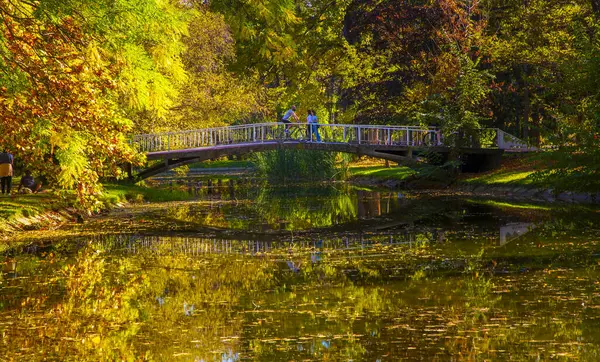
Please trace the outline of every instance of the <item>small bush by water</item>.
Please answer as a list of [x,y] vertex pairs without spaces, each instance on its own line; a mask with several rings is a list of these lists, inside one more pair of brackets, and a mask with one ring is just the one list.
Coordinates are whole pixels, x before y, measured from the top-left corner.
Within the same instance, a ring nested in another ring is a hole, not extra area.
[[340,173],[336,166],[337,153],[302,150],[278,150],[255,154],[254,162],[258,172],[262,176],[267,177],[270,181],[283,182],[302,179],[309,180],[327,180],[335,178]]

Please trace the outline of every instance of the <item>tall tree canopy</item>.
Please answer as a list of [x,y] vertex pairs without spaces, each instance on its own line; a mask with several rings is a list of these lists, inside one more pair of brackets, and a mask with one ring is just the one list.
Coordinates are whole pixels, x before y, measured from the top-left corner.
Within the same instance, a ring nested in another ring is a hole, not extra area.
[[561,145],[571,162],[600,163],[579,158],[598,156],[599,95],[599,2],[594,0],[435,0],[98,0],[0,0],[0,141],[27,167],[40,171],[62,188],[77,188],[82,199],[94,194],[99,176],[120,176],[119,165],[141,159],[126,141],[130,134],[277,119],[292,103],[298,105],[301,114],[307,109],[316,109],[321,122],[438,125],[446,132],[492,127],[502,128],[537,144]]
[[1,127],[0,140],[3,146],[12,152],[24,167],[38,170],[62,187],[75,188],[86,206],[92,203],[99,176],[105,174],[118,176],[121,171],[118,166],[125,162],[135,162],[140,158],[127,143],[126,134],[132,130],[148,129],[146,120],[163,116],[171,106],[177,94],[175,85],[185,80],[185,73],[180,53],[183,46],[179,38],[186,33],[185,11],[174,2],[153,0],[137,1],[19,1],[1,0],[0,5],[1,20],[0,27],[0,111]]

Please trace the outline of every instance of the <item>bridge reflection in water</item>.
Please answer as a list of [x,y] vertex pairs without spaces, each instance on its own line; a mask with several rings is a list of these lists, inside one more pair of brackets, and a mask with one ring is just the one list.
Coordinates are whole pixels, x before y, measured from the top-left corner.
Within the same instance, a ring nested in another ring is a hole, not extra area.
[[[208,208],[202,204],[176,208],[173,214],[168,213],[170,222],[182,219],[181,228],[149,234],[143,231],[100,235],[85,239],[95,247],[131,254],[148,253],[156,255],[188,255],[227,254],[273,256],[312,252],[316,250],[338,252],[399,247],[398,250],[424,244],[464,243],[475,234],[479,240],[492,241],[493,245],[500,247],[532,230],[536,224],[532,222],[518,222],[512,217],[499,217],[488,208],[475,205],[461,205],[470,212],[451,213],[447,209],[448,202],[440,203],[435,200],[415,202],[396,192],[381,192],[359,191],[352,198],[343,192],[325,193],[333,202],[324,202],[322,198],[274,196],[279,192],[266,192],[253,203],[230,203],[225,195],[221,195],[223,203]],[[467,226],[463,219],[476,217],[481,226],[476,232]],[[161,214],[148,216],[160,220]],[[474,248],[476,243],[469,242]]]
[[404,245],[410,247],[418,243],[431,242],[444,242],[444,234],[434,230],[430,232],[407,231],[401,232],[395,232],[391,234],[367,235],[354,235],[331,237],[325,239],[311,240],[304,238],[290,238],[279,241],[265,240],[246,240],[183,236],[167,236],[122,234],[107,236],[99,236],[87,239],[95,247],[132,254],[149,253],[157,255],[177,255],[196,256],[210,254],[233,254],[257,256],[266,255],[280,256],[291,252],[296,253],[308,252],[312,250],[329,251],[340,251],[363,250],[379,247]]
[[[296,254],[305,252],[324,251],[357,251],[388,247],[401,246],[410,248],[427,243],[444,243],[446,239],[446,231],[433,228],[429,230],[397,230],[393,232],[328,236],[323,238],[312,237],[282,238],[278,241],[270,240],[244,239],[232,239],[191,236],[167,235],[168,236],[124,234],[95,237],[88,241],[96,247],[131,254],[149,253],[157,256],[166,255],[174,255],[197,256],[211,254],[233,254],[255,256],[282,256],[292,253]],[[533,224],[527,223],[501,225],[498,234],[499,238],[495,245],[501,246],[525,234],[534,228]]]

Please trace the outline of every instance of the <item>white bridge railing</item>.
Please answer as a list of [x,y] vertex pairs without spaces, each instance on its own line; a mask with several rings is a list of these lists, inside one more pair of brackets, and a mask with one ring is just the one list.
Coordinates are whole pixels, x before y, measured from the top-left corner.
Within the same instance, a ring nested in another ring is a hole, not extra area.
[[[318,132],[322,142],[341,144],[404,146],[418,147],[450,146],[460,143],[463,147],[484,148],[493,148],[517,151],[527,151],[531,150],[525,142],[498,129],[492,128],[479,130],[476,136],[461,136],[456,133],[444,137],[439,129],[434,127],[369,125],[319,124]],[[301,141],[316,141],[316,135],[310,125],[303,123],[259,123],[163,133],[135,135],[132,141],[139,151],[144,153],[214,147],[222,145],[249,144],[270,142]]]
[[[277,141],[283,142],[294,140],[316,140],[316,135],[308,124],[300,123],[288,123],[288,132],[286,132],[286,123],[261,123],[184,131],[137,135],[133,137],[133,143],[137,145],[139,152],[154,152],[209,147],[223,145],[257,143]],[[319,124],[318,132],[323,142],[374,145],[391,145],[414,146],[428,145],[432,146],[441,144],[440,134],[437,128],[425,128],[414,126],[386,126],[364,125]]]

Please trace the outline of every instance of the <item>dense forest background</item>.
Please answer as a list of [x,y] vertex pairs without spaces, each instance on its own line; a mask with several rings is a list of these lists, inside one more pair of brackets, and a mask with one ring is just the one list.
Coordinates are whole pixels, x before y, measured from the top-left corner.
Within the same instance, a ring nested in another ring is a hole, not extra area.
[[600,158],[598,143],[600,74],[600,0],[589,0],[203,0],[0,0],[0,143],[24,165],[46,175],[63,188],[76,188],[82,198],[96,192],[100,175],[121,175],[121,164],[142,160],[126,141],[131,134],[275,120],[292,104],[297,104],[301,118],[307,109],[316,109],[320,122],[337,123],[436,125],[446,132],[495,126],[537,145],[558,148],[553,173],[580,172],[597,177]]

